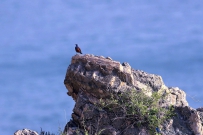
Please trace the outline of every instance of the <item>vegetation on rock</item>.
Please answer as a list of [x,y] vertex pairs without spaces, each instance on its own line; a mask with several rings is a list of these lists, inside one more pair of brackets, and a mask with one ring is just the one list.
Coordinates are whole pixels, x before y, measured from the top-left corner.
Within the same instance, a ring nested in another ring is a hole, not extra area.
[[97,105],[100,109],[117,113],[114,111],[118,110],[123,113],[118,117],[122,117],[130,122],[129,126],[127,128],[132,126],[143,127],[147,127],[148,132],[151,134],[155,134],[156,130],[155,129],[161,125],[165,120],[170,119],[173,115],[174,117],[174,110],[173,106],[167,107],[161,107],[161,103],[164,99],[167,96],[154,91],[150,97],[145,94],[145,90],[140,91],[132,90],[125,93],[118,94],[117,97],[113,97],[113,96],[109,99],[100,99],[100,101]]

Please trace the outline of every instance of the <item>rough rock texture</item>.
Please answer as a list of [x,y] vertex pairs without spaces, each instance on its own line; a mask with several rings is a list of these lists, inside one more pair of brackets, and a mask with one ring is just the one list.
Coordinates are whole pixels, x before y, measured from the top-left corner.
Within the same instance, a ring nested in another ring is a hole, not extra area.
[[22,129],[24,130],[19,130],[14,133],[14,135],[40,135],[35,131],[33,131],[29,129]]
[[168,106],[173,105],[175,108],[176,116],[169,120],[164,123],[161,128],[161,133],[164,135],[203,135],[203,109],[201,108],[196,110],[189,107],[186,100],[186,96],[185,92],[181,90],[177,87],[170,87],[165,86],[161,76],[150,74],[140,70],[135,70],[127,63],[120,64],[120,62],[114,61],[108,57],[89,55],[76,55],[72,57],[71,65],[69,65],[64,82],[65,85],[68,90],[67,94],[72,97],[75,101],[75,106],[73,110],[72,116],[72,120],[68,122],[64,130],[67,135],[84,134],[87,132],[92,135],[96,134],[111,135],[146,135],[148,134],[147,130],[143,127],[144,128],[132,127],[134,126],[129,127],[130,124],[131,123],[121,116],[121,112],[117,111],[113,113],[108,112],[104,110],[100,109],[96,105],[101,98],[106,99],[110,98],[111,94],[122,93],[131,90],[147,90],[146,95],[150,96],[152,92],[156,91],[164,93],[168,93],[167,97],[165,101],[163,101],[162,106]]

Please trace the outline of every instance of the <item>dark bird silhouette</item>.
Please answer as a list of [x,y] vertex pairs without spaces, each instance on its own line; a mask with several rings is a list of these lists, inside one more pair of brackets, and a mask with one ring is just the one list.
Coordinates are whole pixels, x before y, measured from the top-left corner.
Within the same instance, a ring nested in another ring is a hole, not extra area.
[[78,53],[82,54],[81,49],[77,46],[79,45],[75,44],[76,46],[75,47],[75,51]]

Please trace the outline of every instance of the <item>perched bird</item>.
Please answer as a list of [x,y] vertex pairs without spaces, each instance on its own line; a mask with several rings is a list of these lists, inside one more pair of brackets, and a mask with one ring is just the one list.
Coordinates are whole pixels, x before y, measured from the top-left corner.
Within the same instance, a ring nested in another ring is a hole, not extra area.
[[82,54],[81,49],[77,46],[79,45],[75,44],[76,46],[75,47],[75,51],[78,53]]

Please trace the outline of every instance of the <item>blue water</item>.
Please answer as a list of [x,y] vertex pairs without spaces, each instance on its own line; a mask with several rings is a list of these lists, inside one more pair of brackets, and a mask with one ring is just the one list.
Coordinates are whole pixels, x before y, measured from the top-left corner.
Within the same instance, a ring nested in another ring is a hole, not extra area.
[[128,62],[135,69],[143,70],[149,73],[157,74],[162,76],[164,81],[167,86],[176,86],[184,90],[187,94],[187,98],[189,105],[195,108],[203,106],[203,17],[203,4],[201,0],[194,1],[184,0],[159,0],[155,1],[145,0],[139,0],[117,1],[110,0],[94,1],[87,0],[83,1],[75,0],[37,0],[33,1],[23,0],[19,1],[15,0],[0,0],[0,135],[12,135],[17,129],[29,128],[40,132],[40,126],[44,130],[57,133],[58,129],[64,127],[66,122],[71,118],[72,109],[74,105],[72,98],[66,95],[67,91],[63,83],[67,67],[70,64],[71,58],[75,53],[74,49],[75,43],[79,44],[84,54],[89,54],[109,56],[115,60],[122,62]]

